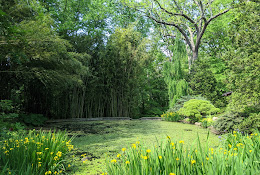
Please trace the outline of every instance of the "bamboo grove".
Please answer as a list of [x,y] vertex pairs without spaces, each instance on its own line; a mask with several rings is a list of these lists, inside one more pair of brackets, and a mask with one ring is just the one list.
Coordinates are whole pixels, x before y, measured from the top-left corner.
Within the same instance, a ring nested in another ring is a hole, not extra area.
[[[38,4],[30,3],[26,1],[1,1],[1,34],[0,85],[1,92],[0,99],[8,99],[12,100],[16,109],[28,113],[38,113],[43,114],[52,118],[77,118],[100,117],[133,117],[146,110],[148,103],[148,96],[153,99],[153,94],[149,88],[145,90],[148,73],[144,68],[152,58],[151,54],[146,49],[148,43],[146,39],[132,27],[117,29],[108,37],[102,33],[105,29],[104,22],[105,19],[95,20],[85,24],[80,24],[80,17],[77,19],[70,19],[76,26],[66,26],[64,19],[57,19],[53,11],[59,5],[65,5],[76,13],[78,6],[82,1],[78,1],[79,4],[64,4],[55,3],[42,1]],[[87,33],[80,32],[76,29],[79,25],[88,26]],[[167,106],[166,98],[166,92],[160,103],[162,107]],[[62,11],[59,17],[65,16],[70,12]],[[90,4],[84,4],[85,7],[92,8]],[[60,25],[56,26],[59,21],[61,21]],[[76,31],[71,31],[71,27]]]

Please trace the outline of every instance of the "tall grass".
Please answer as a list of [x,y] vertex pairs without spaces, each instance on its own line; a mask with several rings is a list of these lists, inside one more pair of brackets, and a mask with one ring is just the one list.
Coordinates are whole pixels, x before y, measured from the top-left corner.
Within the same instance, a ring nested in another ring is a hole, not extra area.
[[32,131],[27,134],[18,134],[7,140],[2,141],[0,144],[0,173],[2,170],[2,174],[30,175],[61,174],[66,170],[68,166],[64,160],[66,153],[73,149],[73,145],[70,144],[70,141],[65,132],[46,132],[38,131],[40,132]]
[[258,151],[260,147],[260,138],[258,134],[246,135],[243,136],[241,133],[234,132],[222,137],[220,146],[217,148],[210,148],[206,142],[203,146],[198,137],[197,145],[186,148],[184,143],[182,140],[173,142],[170,137],[168,137],[166,143],[150,148],[146,148],[137,142],[127,149],[123,148],[120,154],[118,154],[116,158],[107,160],[106,173],[112,175],[120,175],[124,174],[133,175],[191,175],[191,174],[198,175],[206,174],[227,175],[256,175],[260,174],[260,152]]

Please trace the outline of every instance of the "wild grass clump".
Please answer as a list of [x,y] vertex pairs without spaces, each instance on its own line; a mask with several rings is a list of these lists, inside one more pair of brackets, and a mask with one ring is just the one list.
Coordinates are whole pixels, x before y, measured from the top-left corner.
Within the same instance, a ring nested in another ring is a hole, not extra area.
[[65,132],[48,132],[38,131],[40,132],[32,131],[27,134],[19,134],[13,135],[13,137],[7,140],[0,142],[1,149],[0,156],[0,174],[8,174],[36,175],[55,174],[62,174],[70,165],[66,163],[65,158],[66,154],[73,149],[73,145],[71,145],[71,142]]
[[202,146],[198,137],[197,146],[192,146],[188,148],[184,146],[185,144],[183,140],[173,142],[169,136],[166,143],[159,146],[155,146],[152,148],[146,148],[138,143],[132,144],[132,147],[127,149],[123,148],[120,154],[115,158],[107,160],[106,173],[110,175],[124,174],[133,175],[157,175],[192,174],[196,175],[199,174],[214,174],[221,175],[219,174],[239,175],[260,174],[260,166],[259,162],[260,154],[259,150],[260,146],[260,138],[258,133],[249,135],[243,135],[240,133],[235,131],[222,137],[220,146],[216,148],[212,148],[208,147],[208,144]]

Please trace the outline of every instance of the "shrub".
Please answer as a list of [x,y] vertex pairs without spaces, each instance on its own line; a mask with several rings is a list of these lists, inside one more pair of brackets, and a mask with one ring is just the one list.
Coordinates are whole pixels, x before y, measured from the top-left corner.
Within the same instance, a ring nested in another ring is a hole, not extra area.
[[12,112],[12,111],[14,108],[12,104],[12,101],[10,100],[0,100],[0,112],[3,113],[8,113]]
[[161,115],[162,119],[166,121],[177,122],[183,119],[184,117],[179,114],[180,113],[174,112],[168,112],[166,113]]
[[41,132],[29,131],[28,135],[20,134],[14,134],[13,137],[0,143],[1,150],[0,155],[0,174],[1,172],[1,167],[5,166],[4,171],[8,168],[11,174],[19,174],[42,175],[46,173],[50,173],[56,174],[66,170],[64,167],[67,167],[64,160],[67,153],[73,149],[73,145],[70,144],[70,141],[64,132],[60,132],[52,133],[51,131],[47,133],[40,131]]
[[239,129],[240,131],[248,133],[259,132],[260,130],[260,113],[256,114],[257,113],[251,113],[249,117],[244,119],[241,123],[235,126],[235,128]]
[[23,122],[28,125],[39,126],[45,125],[44,124],[47,120],[47,118],[41,114],[21,114],[20,117]]
[[240,124],[243,120],[244,118],[239,115],[238,113],[234,114],[230,113],[227,113],[225,114],[220,117],[219,118],[214,124],[215,129],[221,132],[230,131],[234,130],[236,127],[236,125]]
[[207,99],[201,96],[192,96],[189,95],[185,96],[180,97],[182,98],[177,99],[175,104],[173,108],[171,108],[166,112],[176,112],[183,107],[184,103],[192,99],[207,100]]
[[200,120],[202,116],[204,116],[217,113],[219,110],[219,109],[214,107],[210,102],[205,100],[192,99],[187,102],[185,102],[183,106],[179,111],[180,114],[184,116],[189,117],[192,123],[194,123]]
[[158,147],[148,148],[139,144],[139,142],[133,143],[131,148],[123,148],[116,158],[110,158],[106,162],[106,173],[111,174],[148,175],[163,174],[161,175],[178,174],[234,174],[238,175],[251,174],[260,174],[260,165],[258,161],[260,154],[258,150],[260,146],[260,138],[257,133],[243,136],[241,133],[234,132],[234,134],[227,134],[226,136],[222,136],[223,138],[220,146],[216,148],[209,148],[207,144],[202,148],[199,138],[197,142],[197,147],[192,147],[184,148],[185,143],[181,140],[177,142],[172,140],[168,137],[166,143],[162,144]]
[[201,123],[202,127],[207,128],[208,128],[208,127],[213,125],[213,119],[211,118],[207,118],[209,117],[202,119]]
[[13,131],[13,130],[17,131],[25,128],[24,127],[21,123],[15,121],[17,121],[18,120],[19,114],[12,112],[15,112],[15,108],[11,100],[0,100],[0,138],[2,139],[10,137],[10,133],[9,130]]

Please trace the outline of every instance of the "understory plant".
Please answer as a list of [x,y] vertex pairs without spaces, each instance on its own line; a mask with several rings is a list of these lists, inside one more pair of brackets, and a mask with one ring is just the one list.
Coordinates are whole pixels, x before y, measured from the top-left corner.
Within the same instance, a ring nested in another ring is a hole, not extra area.
[[161,145],[148,148],[141,145],[138,141],[129,148],[122,148],[122,151],[118,154],[116,158],[108,158],[106,162],[106,171],[102,174],[115,175],[125,174],[132,175],[175,175],[179,174],[188,175],[192,174],[197,175],[197,174],[204,175],[213,174],[222,175],[226,174],[233,175],[243,175],[260,174],[260,166],[259,162],[260,154],[259,150],[260,146],[260,138],[258,133],[247,135],[243,135],[240,133],[235,131],[221,137],[221,144],[216,148],[211,148],[206,144],[202,146],[198,136],[197,146],[185,147],[184,141],[174,141],[168,136],[166,143]]
[[163,120],[168,121],[177,122],[183,119],[184,117],[177,112],[168,112],[161,115],[161,116]]
[[61,174],[68,169],[69,164],[65,160],[65,156],[73,149],[73,145],[71,145],[71,142],[65,132],[53,132],[33,131],[29,131],[29,134],[14,133],[12,137],[4,141],[0,142],[0,150],[1,148],[0,157],[0,174],[8,174],[34,175],[57,174]]
[[213,119],[211,117],[207,117],[201,120],[201,126],[205,128],[207,128],[213,125]]

